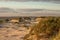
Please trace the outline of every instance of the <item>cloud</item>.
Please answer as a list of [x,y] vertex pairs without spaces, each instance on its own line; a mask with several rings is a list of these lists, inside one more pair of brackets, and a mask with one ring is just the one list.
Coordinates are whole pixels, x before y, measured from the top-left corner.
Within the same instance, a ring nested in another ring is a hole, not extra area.
[[37,2],[42,2],[40,1],[46,2],[50,2],[60,4],[60,0],[0,0],[1,1],[10,1],[21,2],[30,2],[28,1]]
[[58,3],[60,4],[60,0],[0,0],[1,1],[11,1],[22,2],[26,2],[30,1],[37,2],[42,1],[47,2]]
[[3,1],[60,1],[60,0],[0,0]]

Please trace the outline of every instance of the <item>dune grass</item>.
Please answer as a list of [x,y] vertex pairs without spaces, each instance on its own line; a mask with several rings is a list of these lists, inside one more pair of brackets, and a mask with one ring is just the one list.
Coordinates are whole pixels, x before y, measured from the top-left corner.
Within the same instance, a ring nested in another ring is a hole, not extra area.
[[60,27],[60,17],[41,17],[41,19],[39,23],[39,24],[36,25],[32,27],[30,33],[29,31],[29,35],[28,33],[24,38],[24,40],[42,40],[40,39],[45,40],[60,40],[60,31],[59,33],[60,29],[59,31]]

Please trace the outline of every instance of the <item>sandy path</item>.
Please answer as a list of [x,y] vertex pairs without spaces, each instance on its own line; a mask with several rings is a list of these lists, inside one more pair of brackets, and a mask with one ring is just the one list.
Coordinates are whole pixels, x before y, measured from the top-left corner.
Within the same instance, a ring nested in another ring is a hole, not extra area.
[[0,29],[0,40],[23,40],[23,38],[26,34],[30,33],[28,32],[29,30],[27,28],[23,27],[19,27],[16,25],[12,25],[11,23],[7,23],[3,25],[5,27],[1,28]]

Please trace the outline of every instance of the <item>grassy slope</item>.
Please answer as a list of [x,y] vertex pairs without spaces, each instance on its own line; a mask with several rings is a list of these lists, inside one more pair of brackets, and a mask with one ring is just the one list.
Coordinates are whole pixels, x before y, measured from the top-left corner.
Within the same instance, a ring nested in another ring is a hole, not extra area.
[[[59,29],[60,29],[60,17],[45,17],[45,18],[43,18],[40,20],[40,23],[34,26],[34,27],[32,27],[31,31],[30,31],[30,33],[25,36],[24,38],[24,40],[40,40],[41,39],[41,40],[54,40],[54,39],[57,40],[57,39],[59,40],[58,38],[60,38],[59,34],[60,35],[59,33]],[[59,37],[57,38],[57,37]]]

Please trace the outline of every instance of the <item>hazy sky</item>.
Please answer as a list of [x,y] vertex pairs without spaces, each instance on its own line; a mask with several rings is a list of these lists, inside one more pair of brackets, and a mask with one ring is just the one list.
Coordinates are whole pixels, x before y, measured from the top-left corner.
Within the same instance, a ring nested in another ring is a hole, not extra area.
[[[21,2],[15,1],[0,1],[0,7],[5,7],[17,9],[45,9],[56,10],[60,10],[60,4],[51,2],[43,1],[45,2],[41,1],[29,1],[23,2],[19,1]],[[59,2],[60,2],[60,1],[59,0]]]
[[17,1],[21,2],[32,1],[60,1],[60,0],[0,0],[1,1]]

